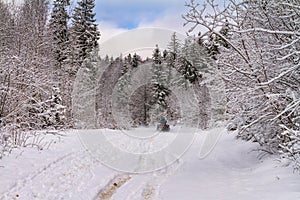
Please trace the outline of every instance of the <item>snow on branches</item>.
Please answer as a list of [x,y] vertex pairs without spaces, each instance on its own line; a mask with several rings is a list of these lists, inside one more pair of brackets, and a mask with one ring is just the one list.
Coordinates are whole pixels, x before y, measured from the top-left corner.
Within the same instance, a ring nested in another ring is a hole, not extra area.
[[[223,78],[226,82],[227,104],[227,112],[229,117],[237,126],[241,138],[258,142],[262,146],[269,152],[275,153],[290,152],[287,157],[292,158],[299,155],[299,151],[290,149],[292,141],[294,147],[299,145],[299,115],[300,61],[299,26],[300,2],[292,0],[248,1],[227,1],[227,5],[219,5],[213,0],[207,0],[202,6],[193,0],[185,5],[190,9],[183,17],[187,24],[191,26],[190,31],[195,31],[199,26],[203,32],[201,39],[208,42],[210,36],[214,35],[218,38],[216,42],[219,47],[219,52],[216,58],[219,66],[223,74]],[[294,159],[297,163],[300,159]],[[227,30],[222,32],[226,26]],[[226,43],[227,47],[221,44]]]

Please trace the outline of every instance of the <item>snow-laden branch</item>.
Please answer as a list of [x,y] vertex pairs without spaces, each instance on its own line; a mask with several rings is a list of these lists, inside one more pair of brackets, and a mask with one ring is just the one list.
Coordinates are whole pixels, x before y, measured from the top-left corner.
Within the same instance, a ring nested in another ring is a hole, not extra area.
[[281,50],[282,50],[290,47],[294,45],[298,42],[299,42],[300,38],[298,38],[289,43],[280,47],[274,49]]
[[285,6],[283,5],[288,6],[292,8],[299,9],[300,9],[300,6],[298,5],[293,4],[284,2],[279,2],[279,4]]
[[259,117],[255,120],[248,124],[243,126],[242,127],[240,131],[240,133],[241,133],[252,126],[257,123],[259,123],[262,121],[260,120],[266,119],[264,118],[271,115],[271,113],[267,113]]
[[272,30],[261,28],[250,28],[252,29],[240,30],[236,30],[237,33],[241,33],[256,32],[262,32],[272,34],[276,34],[291,35],[295,35],[300,36],[300,32],[292,31],[284,31],[276,30]]
[[295,70],[300,67],[300,64],[296,65],[283,72],[277,76],[266,82],[265,82],[258,84],[262,86],[268,85],[284,76],[289,73]]
[[250,79],[251,79],[251,76],[254,76],[253,73],[246,71],[245,71],[241,69],[239,69],[235,66],[228,63],[223,63],[224,65],[230,67],[235,70],[235,71],[240,73],[244,75]]
[[287,106],[283,111],[272,119],[272,121],[276,120],[277,119],[286,113],[290,111],[291,111],[292,114],[297,108],[300,104],[300,100],[296,101],[294,101]]
[[279,61],[282,61],[287,59],[292,56],[297,55],[299,55],[300,53],[300,51],[293,51],[293,52],[282,57],[276,59]]
[[[217,5],[215,5],[213,0],[211,1],[207,1],[208,5],[210,5],[213,10],[214,14],[206,14],[205,16],[205,12],[207,9],[207,4],[204,4],[203,8],[199,9],[200,10],[197,9],[199,5],[200,4],[195,4],[194,0],[192,0],[190,4],[186,4],[186,7],[190,8],[189,12],[185,15],[182,16],[185,21],[184,26],[189,25],[187,24],[192,24],[192,27],[187,32],[191,32],[195,30],[198,25],[203,26],[201,27],[206,28],[209,33],[213,33],[225,42],[230,46],[241,56],[244,61],[248,64],[250,63],[248,58],[242,53],[240,49],[236,46],[229,40],[217,31],[221,27],[222,23],[226,19],[225,14],[228,10],[230,5],[228,5],[221,11],[217,10]],[[203,36],[207,34],[207,32],[202,35]]]

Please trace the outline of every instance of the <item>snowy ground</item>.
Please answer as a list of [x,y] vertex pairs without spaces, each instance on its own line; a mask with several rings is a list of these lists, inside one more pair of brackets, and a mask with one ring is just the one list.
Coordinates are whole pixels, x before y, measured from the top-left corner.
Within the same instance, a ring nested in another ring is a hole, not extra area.
[[[15,150],[11,155],[0,160],[0,199],[6,200],[17,199],[32,200],[36,199],[45,200],[59,199],[82,200],[106,199],[125,200],[161,200],[189,200],[242,200],[252,199],[263,200],[293,200],[300,199],[300,176],[292,173],[291,167],[283,167],[275,158],[270,156],[259,159],[263,154],[254,150],[257,145],[234,139],[234,134],[227,134],[224,129],[219,128],[204,132],[197,132],[193,145],[181,158],[166,168],[155,172],[136,174],[117,171],[103,165],[99,160],[92,156],[82,143],[82,139],[78,136],[81,131],[70,131],[64,136],[59,137],[51,135],[46,139],[56,141],[50,147],[40,151],[28,148]],[[163,135],[158,135],[149,140],[149,129],[140,128],[130,132],[134,135],[144,134],[148,142],[129,141],[118,131],[106,131],[106,138],[116,143],[127,151],[151,151],[155,147],[162,148],[177,137],[176,132],[167,133]],[[214,146],[213,150],[206,156],[206,144]],[[215,146],[214,142],[219,135],[221,136]],[[191,130],[185,129],[187,136]],[[187,142],[181,139],[182,143]]]

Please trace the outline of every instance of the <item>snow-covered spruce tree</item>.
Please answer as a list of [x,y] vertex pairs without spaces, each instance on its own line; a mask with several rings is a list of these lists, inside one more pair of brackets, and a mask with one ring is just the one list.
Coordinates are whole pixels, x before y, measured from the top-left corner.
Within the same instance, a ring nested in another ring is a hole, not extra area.
[[98,42],[100,35],[99,31],[97,29],[97,24],[94,22],[96,21],[95,16],[96,15],[93,10],[95,6],[95,0],[81,0],[76,3],[78,4],[75,8],[73,16],[72,31],[72,32],[74,39],[74,54],[75,54],[74,58],[77,63],[79,67],[88,56],[90,52],[92,52],[93,49],[98,46]]
[[183,76],[183,77],[191,83],[193,83],[198,80],[198,75],[197,77],[198,71],[192,63],[186,58],[181,57],[183,58],[179,59],[179,71]]
[[55,71],[61,71],[62,66],[64,63],[68,58],[69,53],[70,53],[68,48],[69,44],[69,36],[68,21],[70,17],[67,11],[67,6],[71,5],[70,4],[69,0],[54,0],[53,3],[53,7],[50,22],[50,27],[52,34],[53,41],[52,46],[55,59],[57,62]]
[[170,90],[166,87],[167,77],[165,70],[163,66],[161,53],[157,44],[156,47],[153,52],[152,60],[153,60],[152,68],[153,72],[153,76],[151,80],[152,90],[152,106],[153,114],[155,118],[159,118],[166,110],[167,107],[166,98],[169,94]]
[[[209,53],[206,48],[206,44],[204,42],[203,38],[201,38],[201,31],[198,35],[194,40],[194,44],[199,44],[195,46],[197,50],[193,55],[200,55],[197,59],[196,69],[198,69],[199,73],[199,87],[200,85],[199,91],[201,91],[198,96],[200,109],[200,112],[205,115],[199,115],[207,119],[207,120],[200,120],[200,126],[205,127],[209,127],[217,125],[222,124],[225,118],[224,116],[225,112],[225,107],[226,103],[225,99],[225,89],[224,83],[222,79],[222,73],[214,59]],[[221,44],[222,40],[218,40],[222,46],[226,46],[226,43],[222,43]],[[206,124],[207,121],[208,119],[210,124]],[[198,84],[195,85],[197,88]],[[221,33],[223,29],[222,27]]]
[[125,60],[126,64],[131,64],[132,61],[132,57],[130,53],[129,53]]
[[167,60],[166,59],[168,52],[166,49],[163,51],[163,60]]
[[221,45],[221,46],[226,48],[230,48],[230,46],[228,42],[226,41],[231,39],[231,36],[229,24],[228,20],[226,19],[224,24],[222,26],[221,30],[218,32],[227,40],[222,39],[221,37],[217,37],[217,41],[216,42]]
[[175,32],[174,32],[171,37],[171,40],[168,45],[168,52],[172,54],[173,58],[173,60],[177,60],[175,59],[179,56],[181,47],[181,42],[178,38]]
[[107,54],[104,59],[105,63],[109,63],[109,56]]
[[131,66],[134,68],[138,67],[139,63],[141,60],[140,56],[135,53],[134,54],[132,58]]
[[214,33],[209,33],[205,41],[203,39],[201,36],[201,32],[199,32],[199,38],[198,42],[201,46],[205,46],[205,48],[208,54],[212,59],[217,60],[218,53],[219,55],[220,53],[220,48],[223,47],[228,48],[230,47],[228,43],[227,44],[227,40],[230,39],[230,30],[228,20],[226,19],[219,32],[226,40],[225,41],[224,38],[223,40],[221,37]]
[[202,74],[209,71],[209,67],[210,65],[208,56],[206,53],[205,48],[197,43],[195,37],[190,37],[186,39],[181,52],[179,55],[175,65],[177,70],[182,75],[181,79],[185,79],[182,81],[186,88],[188,87],[188,83],[186,81],[193,84],[193,83],[198,82],[200,77],[202,77]]
[[210,34],[209,34],[207,42],[205,43],[206,45],[206,49],[210,57],[214,59],[215,60],[217,60],[217,55],[220,54],[219,48],[220,44],[218,38],[218,36],[216,34],[212,33]]
[[191,42],[189,46],[189,53],[187,58],[195,68],[197,71],[196,75],[199,77],[202,76],[207,76],[211,74],[213,70],[212,68],[213,66],[213,62],[210,57],[205,48],[204,44],[199,43],[196,37],[192,37],[191,40]]
[[208,125],[211,113],[210,112],[210,95],[207,86],[207,84],[211,85],[210,81],[211,82],[213,78],[213,63],[206,50],[203,44],[199,43],[199,39],[193,36],[190,36],[185,43],[183,51],[183,54],[180,55],[180,59],[178,61],[178,68],[179,72],[183,75],[183,78],[189,83],[185,85],[194,89],[195,97],[196,97],[199,105],[198,113],[194,113],[195,121],[199,121],[200,128],[208,128]]
[[169,85],[171,81],[172,77],[172,69],[175,69],[177,60],[180,54],[181,48],[181,42],[177,37],[176,33],[174,32],[171,37],[171,41],[169,42],[168,47],[166,58],[165,58],[167,65],[168,70],[167,75],[167,85]]
[[44,128],[52,127],[56,129],[62,129],[66,122],[65,112],[66,112],[65,106],[62,105],[62,100],[59,88],[57,87],[53,87],[52,90],[52,94],[50,98],[43,103],[44,104],[43,106],[44,110],[39,115],[44,121]]
[[179,54],[176,58],[174,65],[176,70],[178,71],[180,75],[176,77],[173,78],[171,82],[179,87],[186,89],[189,87],[189,82],[184,75],[185,75],[184,71],[183,70],[185,69],[184,64],[186,62],[189,55],[189,54],[190,38],[186,38],[188,39],[185,39],[184,44],[183,44]]
[[53,84],[60,89],[62,97],[62,102],[66,107],[66,115],[68,118],[69,123],[71,126],[71,93],[75,77],[76,70],[72,64],[72,59],[71,50],[72,52],[71,44],[71,40],[69,24],[68,23],[70,18],[67,7],[71,5],[69,0],[54,0],[53,3],[53,7],[50,21],[49,26],[51,34],[52,42],[52,51],[54,59],[53,66]]
[[[228,48],[220,46],[220,53],[217,57],[218,64],[221,69],[226,81],[228,103],[227,104],[227,112],[232,120],[237,126],[241,138],[258,142],[265,151],[272,153],[276,153],[280,152],[288,158],[298,162],[299,150],[299,89],[299,66],[299,21],[297,17],[300,12],[300,2],[287,0],[253,1],[243,1],[237,4],[230,2],[223,8],[217,8],[217,4],[212,1],[208,0],[205,7],[200,7],[193,1],[186,5],[191,9],[184,17],[188,24],[192,24],[193,28],[201,26],[207,30],[202,37],[213,34],[228,44]],[[218,31],[228,23],[230,38],[226,37],[223,32]],[[206,9],[210,9],[215,12],[209,16],[205,15]]]

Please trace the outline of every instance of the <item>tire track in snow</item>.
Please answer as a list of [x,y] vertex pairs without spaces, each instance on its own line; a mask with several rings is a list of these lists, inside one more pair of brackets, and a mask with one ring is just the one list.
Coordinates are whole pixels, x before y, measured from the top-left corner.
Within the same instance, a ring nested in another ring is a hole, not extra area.
[[131,179],[131,176],[126,174],[120,174],[122,175],[118,175],[113,178],[101,189],[93,200],[106,200],[111,199],[111,198],[118,189],[128,181]]
[[164,169],[155,172],[143,174],[138,174],[130,175],[131,179],[124,185],[116,190],[111,197],[111,199],[118,200],[155,200],[159,199],[160,186],[171,176],[179,169],[182,164],[183,163],[179,161],[175,163]]
[[[177,172],[188,159],[189,161],[189,156],[185,155],[163,169],[153,172],[149,173],[132,175],[131,180],[123,187],[117,190],[113,196],[113,200],[156,200],[161,199],[160,194],[160,187],[173,175]],[[202,142],[202,138],[199,137],[194,143]],[[193,153],[193,156],[196,156],[196,153]],[[144,146],[145,150],[147,148]],[[190,152],[187,154],[191,154]]]
[[160,187],[161,185],[181,167],[184,162],[180,160],[177,160],[177,161],[163,169],[154,172],[142,174],[137,174],[131,175],[131,179],[126,183],[126,185],[120,188],[113,193],[112,198],[112,199],[117,200],[155,200],[159,199]]
[[[15,193],[27,184],[28,182],[33,180],[38,176],[49,169],[57,165],[61,162],[62,162],[66,159],[70,157],[70,156],[74,154],[74,152],[70,152],[72,153],[65,154],[65,155],[60,157],[46,165],[40,168],[36,173],[29,175],[26,177],[20,180],[19,180],[7,190],[1,198],[1,200],[4,200],[8,198],[8,195],[9,197],[11,193]],[[16,194],[17,196],[19,195],[17,194]]]
[[34,199],[45,200],[69,199],[76,200],[81,200],[86,199],[81,192],[88,190],[87,184],[90,180],[94,178],[95,167],[100,165],[96,161],[91,158],[88,152],[84,151],[79,152],[73,152],[61,157],[60,158],[41,168],[38,172],[33,175],[31,175],[19,182],[13,187],[7,191],[1,199],[2,200],[10,200],[16,198],[17,195],[19,200],[24,199],[36,200]]

